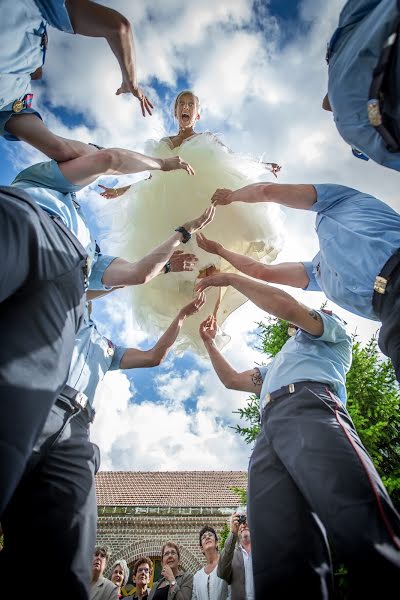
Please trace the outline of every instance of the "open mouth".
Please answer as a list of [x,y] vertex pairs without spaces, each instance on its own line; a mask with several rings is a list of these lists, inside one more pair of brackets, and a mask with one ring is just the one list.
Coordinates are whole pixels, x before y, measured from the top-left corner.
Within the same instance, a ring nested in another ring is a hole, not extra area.
[[190,120],[190,115],[188,113],[184,112],[181,115],[181,117],[182,121],[187,122]]

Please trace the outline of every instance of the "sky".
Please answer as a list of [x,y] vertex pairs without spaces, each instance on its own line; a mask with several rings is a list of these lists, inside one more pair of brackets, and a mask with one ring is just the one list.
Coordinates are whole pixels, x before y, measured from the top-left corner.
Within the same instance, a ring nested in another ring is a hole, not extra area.
[[[103,39],[90,39],[50,30],[44,79],[34,83],[34,102],[49,127],[59,135],[107,146],[143,151],[145,140],[175,133],[172,111],[173,99],[181,89],[192,88],[201,99],[202,115],[197,130],[216,132],[230,149],[282,164],[280,183],[340,183],[375,195],[399,211],[398,174],[376,164],[357,160],[337,133],[331,114],[322,110],[321,103],[327,87],[326,45],[336,26],[343,0],[324,3],[317,0],[201,0],[120,0],[104,3],[126,15],[134,27],[139,82],[155,105],[154,116],[143,118],[136,98],[114,95],[121,82],[117,62]],[[248,395],[223,388],[207,361],[189,352],[179,357],[171,353],[159,368],[109,372],[96,394],[96,418],[92,428],[92,438],[101,448],[103,470],[246,470],[251,449],[232,429],[239,420],[234,412],[243,405]],[[266,361],[258,349],[257,323],[266,316],[248,302],[228,318],[225,329],[232,339],[223,354],[237,370],[245,370]],[[122,290],[96,302],[93,315],[102,333],[118,344],[149,348],[155,343],[133,323],[126,292]],[[318,248],[313,213],[285,210],[285,245],[276,261],[310,260]],[[0,139],[1,181],[8,185],[19,170],[45,157],[23,143],[10,143]],[[101,242],[107,228],[100,216],[103,203],[95,184],[78,196],[87,213],[94,233]],[[345,318],[351,331],[365,341],[377,331],[377,324],[349,314],[329,302],[327,306]],[[312,308],[319,308],[324,300],[323,294],[299,291],[294,295]],[[101,178],[101,184],[115,185],[117,178]],[[126,175],[117,182],[123,185],[135,179]]]

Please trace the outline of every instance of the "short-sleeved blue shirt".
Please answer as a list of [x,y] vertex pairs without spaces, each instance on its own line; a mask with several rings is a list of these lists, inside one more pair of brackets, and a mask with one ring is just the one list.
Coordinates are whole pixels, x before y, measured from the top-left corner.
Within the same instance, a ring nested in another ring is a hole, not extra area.
[[55,161],[47,161],[30,166],[18,174],[11,185],[26,190],[32,199],[44,210],[52,215],[58,216],[77,238],[85,249],[90,260],[90,272],[88,288],[93,290],[110,289],[103,285],[102,280],[103,273],[115,257],[101,254],[91,233],[80,205],[76,202],[75,193],[85,186],[77,186],[71,183],[66,179]]
[[260,395],[260,403],[261,411],[265,403],[265,396],[270,393],[290,384],[302,381],[313,381],[328,385],[345,405],[346,401],[346,374],[350,369],[352,358],[352,340],[345,327],[345,323],[334,314],[328,314],[321,310],[319,313],[323,321],[324,331],[320,337],[314,336],[300,329],[285,344],[281,350],[271,361],[267,366],[256,367],[260,370],[263,381],[262,389]]
[[1,0],[0,37],[1,41],[0,52],[0,110],[11,110],[11,106],[14,100],[19,99],[31,91],[31,80],[30,75],[43,64],[45,49],[43,43],[43,35],[46,31],[47,23],[65,32],[74,33],[65,4],[65,0],[11,0]]
[[84,325],[81,328],[76,338],[70,368],[67,384],[76,390],[86,394],[92,407],[97,386],[109,370],[115,370],[120,369],[120,363],[124,354],[127,349],[116,345],[108,339],[100,334],[93,320],[86,316]]
[[344,140],[377,162],[395,170],[400,170],[400,152],[392,153],[387,150],[384,140],[369,122],[367,108],[373,73],[386,40],[391,33],[397,12],[396,0],[348,0],[340,15],[338,26],[329,44],[329,68],[328,95],[336,126]]
[[311,262],[304,263],[310,282],[306,289],[310,291],[323,291],[328,298],[349,311],[372,320],[379,320],[373,311],[372,300],[375,279],[384,265],[400,246],[400,215],[383,202],[365,193],[343,186],[331,184],[314,185],[317,193],[317,200],[310,209],[317,213],[316,226],[320,250]]

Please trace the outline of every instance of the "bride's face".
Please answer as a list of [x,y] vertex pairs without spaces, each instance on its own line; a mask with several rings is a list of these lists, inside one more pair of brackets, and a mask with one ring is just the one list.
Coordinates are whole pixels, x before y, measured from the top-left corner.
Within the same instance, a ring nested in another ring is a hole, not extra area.
[[198,110],[198,106],[196,98],[190,93],[185,93],[180,96],[177,103],[175,110],[175,115],[178,121],[179,127],[181,129],[193,128],[196,122],[200,117]]

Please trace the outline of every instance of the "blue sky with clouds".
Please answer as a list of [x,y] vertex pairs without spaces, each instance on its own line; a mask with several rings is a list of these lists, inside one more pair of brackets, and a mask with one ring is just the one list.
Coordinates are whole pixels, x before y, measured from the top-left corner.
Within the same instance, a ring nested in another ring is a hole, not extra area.
[[[126,15],[134,25],[139,81],[155,104],[154,117],[142,118],[137,100],[114,95],[120,83],[119,67],[104,40],[76,37],[51,30],[44,79],[34,83],[35,103],[49,127],[62,136],[142,151],[146,140],[174,133],[172,106],[175,94],[184,88],[192,88],[201,97],[202,117],[198,129],[220,133],[224,142],[232,149],[279,162],[283,167],[280,181],[288,183],[341,183],[373,193],[399,210],[397,174],[371,163],[356,160],[338,135],[330,115],[321,109],[327,78],[324,50],[337,22],[342,0],[322,3],[318,0],[220,0],[185,0],[121,0],[105,3]],[[229,427],[237,422],[232,412],[245,401],[246,395],[225,390],[212,372],[208,362],[190,353],[177,358],[172,354],[160,368],[110,373],[98,390],[96,401],[98,412],[92,434],[102,450],[102,469],[247,469],[249,449]],[[132,321],[125,290],[95,303],[94,315],[104,333],[118,343],[146,347],[153,342]],[[263,360],[256,348],[255,324],[263,314],[247,302],[227,321],[227,333],[232,337],[225,356],[240,370]],[[302,211],[286,211],[286,242],[278,260],[300,260],[312,257],[317,247],[313,216]],[[45,158],[24,144],[0,140],[1,180],[6,185],[23,167]],[[103,201],[97,194],[95,184],[79,196],[87,211],[94,233],[101,241],[106,227],[97,210]],[[375,324],[340,311],[364,341],[378,329]],[[297,296],[312,307],[319,307],[323,299],[321,294],[297,292]],[[102,183],[116,184],[116,178],[103,178]],[[122,184],[132,180],[128,176],[117,180]]]

